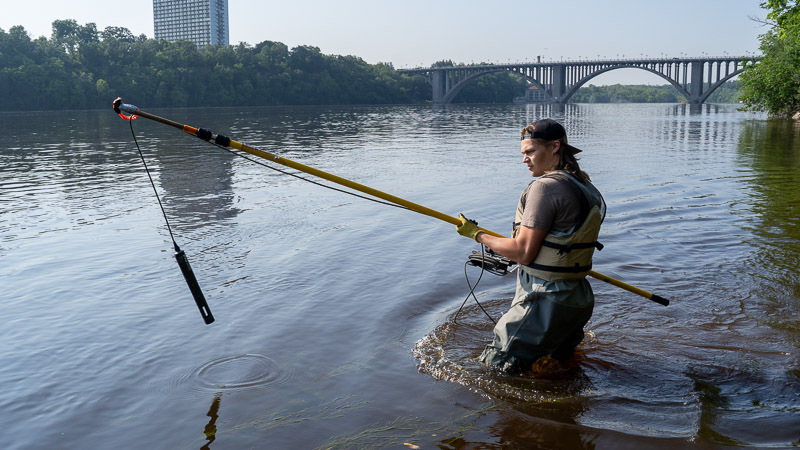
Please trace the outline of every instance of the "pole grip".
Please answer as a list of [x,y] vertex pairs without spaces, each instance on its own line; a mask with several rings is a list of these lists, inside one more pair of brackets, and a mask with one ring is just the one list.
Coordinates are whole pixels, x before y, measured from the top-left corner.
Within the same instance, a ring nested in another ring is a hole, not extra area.
[[186,282],[190,290],[204,320],[205,324],[211,324],[215,320],[212,314],[197,280],[189,263],[184,251],[176,246],[176,253],[174,255]]
[[139,107],[128,103],[122,103],[122,97],[116,97],[111,105],[115,113],[119,114],[124,112],[130,114],[135,114],[139,111]]
[[117,114],[123,113],[122,112],[130,114],[136,114],[140,109],[134,105],[122,103],[122,97],[117,97],[112,103],[112,107]]
[[[122,118],[129,121],[135,120],[138,116],[137,113],[140,109],[134,105],[122,103],[122,97],[118,97],[112,102],[112,107],[117,114]],[[125,113],[129,114],[126,117]]]
[[652,295],[649,299],[664,306],[668,306],[669,304],[669,300],[665,298],[655,294],[652,294]]
[[139,109],[137,106],[130,104],[120,103],[122,104],[119,104],[118,108],[121,112],[126,113],[132,115],[134,115],[138,113]]

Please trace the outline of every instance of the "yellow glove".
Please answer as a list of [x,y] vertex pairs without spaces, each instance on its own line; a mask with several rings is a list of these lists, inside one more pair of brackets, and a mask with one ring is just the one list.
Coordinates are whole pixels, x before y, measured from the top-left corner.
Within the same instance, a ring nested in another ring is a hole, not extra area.
[[460,226],[457,226],[457,232],[461,235],[472,239],[478,242],[477,239],[478,234],[483,232],[478,227],[476,221],[468,219],[461,214],[459,214],[459,218],[462,223]]

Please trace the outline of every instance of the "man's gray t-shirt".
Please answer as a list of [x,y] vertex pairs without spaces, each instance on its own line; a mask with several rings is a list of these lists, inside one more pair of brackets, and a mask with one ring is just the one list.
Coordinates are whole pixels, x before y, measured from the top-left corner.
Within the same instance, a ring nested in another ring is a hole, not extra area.
[[576,225],[580,218],[580,201],[576,196],[574,189],[569,185],[570,181],[544,176],[535,180],[528,185],[523,192],[520,199],[520,206],[524,206],[521,224],[530,228],[536,228],[548,231],[553,230],[564,232],[568,232]]

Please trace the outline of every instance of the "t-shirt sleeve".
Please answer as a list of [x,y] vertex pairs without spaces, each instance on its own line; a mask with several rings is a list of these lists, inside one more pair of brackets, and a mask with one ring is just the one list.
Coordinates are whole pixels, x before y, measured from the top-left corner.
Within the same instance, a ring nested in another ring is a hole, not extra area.
[[532,183],[529,188],[525,201],[524,211],[521,224],[528,227],[549,230],[552,228],[556,212],[556,198],[551,189],[551,183],[544,182],[541,178]]

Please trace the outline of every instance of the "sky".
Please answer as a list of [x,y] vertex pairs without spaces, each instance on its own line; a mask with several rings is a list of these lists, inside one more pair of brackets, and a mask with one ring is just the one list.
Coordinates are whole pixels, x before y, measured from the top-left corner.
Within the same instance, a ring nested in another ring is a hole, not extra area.
[[[540,55],[543,61],[608,58],[749,55],[758,54],[758,36],[767,30],[753,18],[765,19],[766,11],[759,7],[760,0],[674,0],[668,1],[616,0],[529,0],[491,1],[461,0],[357,0],[319,1],[229,0],[230,44],[243,42],[253,45],[266,40],[282,42],[291,48],[300,45],[316,46],[325,54],[358,56],[370,63],[387,62],[398,68],[427,66],[437,61],[506,63],[533,61]],[[138,34],[154,37],[152,0],[0,0],[0,28],[6,31],[14,25],[22,25],[32,37],[50,37],[52,21],[60,19],[74,19],[82,25],[93,21],[100,31],[108,26],[123,26]],[[663,79],[638,69],[619,69],[593,79],[589,84],[665,84]]]

